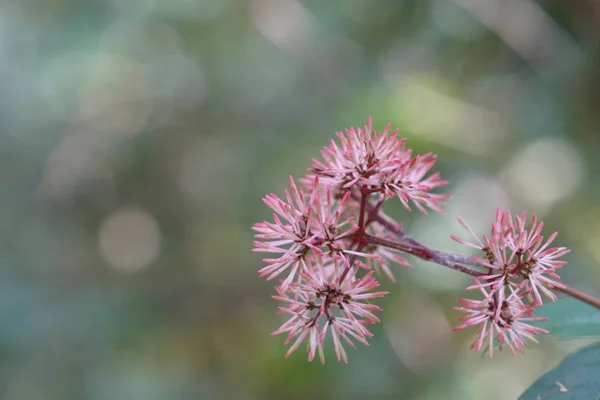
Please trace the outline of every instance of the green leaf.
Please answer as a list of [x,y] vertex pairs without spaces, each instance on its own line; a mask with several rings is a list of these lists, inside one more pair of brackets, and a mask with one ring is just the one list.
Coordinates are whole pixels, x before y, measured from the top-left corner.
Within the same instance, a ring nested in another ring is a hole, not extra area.
[[596,400],[600,399],[600,343],[594,345],[588,346],[566,357],[558,366],[535,381],[521,396],[518,400],[545,400],[549,399],[564,400]]
[[600,310],[588,304],[571,297],[568,297],[560,299],[556,302],[546,304],[536,309],[535,315],[551,318],[547,321],[538,322],[534,325],[547,329],[550,333],[555,335],[560,339],[568,339],[595,336],[600,336]]

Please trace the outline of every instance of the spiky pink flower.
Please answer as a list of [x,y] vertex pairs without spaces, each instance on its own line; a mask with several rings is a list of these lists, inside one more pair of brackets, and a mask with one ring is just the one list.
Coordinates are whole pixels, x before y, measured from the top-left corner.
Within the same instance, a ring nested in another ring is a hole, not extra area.
[[547,320],[547,318],[532,316],[536,303],[527,304],[522,300],[531,292],[523,287],[510,288],[510,294],[503,299],[499,299],[498,294],[490,291],[480,284],[478,280],[474,279],[476,285],[483,295],[483,299],[478,300],[472,299],[458,299],[462,306],[454,309],[468,314],[459,318],[461,324],[452,329],[456,331],[473,326],[479,326],[478,337],[471,345],[471,349],[479,351],[483,348],[492,359],[494,347],[498,345],[500,351],[505,344],[513,355],[518,352],[522,353],[527,345],[527,341],[538,342],[535,336],[539,333],[549,333],[546,330],[530,324],[531,321],[538,321]]
[[270,280],[289,270],[289,274],[277,289],[283,292],[294,279],[302,280],[300,272],[308,270],[308,264],[324,255],[334,256],[344,258],[359,256],[363,258],[376,258],[380,256],[352,248],[352,237],[358,228],[354,219],[345,211],[351,198],[351,193],[347,192],[340,198],[335,198],[331,190],[319,184],[319,178],[315,177],[309,193],[302,187],[297,187],[294,180],[290,176],[290,191],[285,192],[285,201],[273,194],[266,196],[264,202],[275,211],[272,222],[265,221],[255,224],[253,228],[257,233],[253,251],[275,253],[278,257],[262,259],[268,264],[259,270],[259,275]]
[[346,128],[345,133],[339,132],[335,133],[340,141],[340,146],[332,139],[329,146],[324,147],[321,152],[324,162],[313,158],[313,167],[311,171],[320,176],[328,186],[339,186],[347,189],[359,182],[364,185],[377,184],[376,179],[381,173],[390,170],[394,162],[410,157],[410,150],[404,150],[405,139],[397,139],[398,129],[390,133],[390,124],[380,134],[372,128],[372,121],[370,117],[367,124],[362,128]]
[[[287,333],[285,344],[293,343],[286,352],[286,357],[296,350],[303,341],[307,340],[308,358],[311,362],[318,351],[321,362],[325,361],[323,349],[327,333],[331,332],[336,359],[347,362],[347,356],[342,342],[354,348],[353,339],[368,346],[367,338],[373,335],[365,326],[379,321],[374,312],[382,311],[379,307],[370,303],[369,300],[382,297],[388,292],[373,292],[379,285],[372,276],[372,271],[360,278],[350,274],[340,283],[343,268],[333,266],[329,268],[314,267],[302,272],[304,276],[303,282],[290,284],[285,291],[272,297],[284,303],[279,309],[279,313],[289,314],[290,318],[275,331],[273,335]],[[345,261],[340,257],[337,261]]]
[[273,194],[268,195],[263,199],[264,203],[274,211],[273,222],[263,221],[254,225],[252,229],[258,232],[255,236],[258,240],[254,242],[254,251],[281,254],[276,258],[267,258],[263,260],[268,265],[259,270],[260,277],[267,276],[268,281],[274,278],[291,267],[291,273],[282,285],[287,286],[294,278],[302,267],[306,267],[305,257],[309,250],[313,250],[317,253],[322,252],[318,249],[316,234],[309,229],[309,221],[312,217],[312,205],[319,194],[315,189],[309,197],[305,191],[295,185],[294,179],[290,176],[290,191],[285,191],[285,201]]
[[315,228],[320,239],[320,245],[327,247],[330,252],[339,252],[343,253],[350,244],[346,239],[352,235],[358,228],[354,223],[354,217],[344,218],[343,213],[352,193],[347,192],[339,202],[334,201],[331,191],[328,190],[319,203],[316,208]]
[[435,163],[436,156],[430,153],[412,158],[412,150],[405,148],[406,139],[398,139],[398,129],[391,132],[389,123],[381,133],[372,128],[372,121],[370,117],[364,128],[350,128],[338,133],[339,145],[333,139],[329,146],[324,147],[321,153],[323,160],[313,159],[313,167],[310,171],[321,178],[323,183],[339,191],[346,191],[356,185],[374,192],[379,192],[382,198],[397,196],[405,208],[410,211],[411,202],[423,213],[427,213],[426,206],[442,214],[441,204],[448,199],[448,195],[429,193],[435,188],[449,183],[441,180],[437,172],[425,177]]
[[542,305],[542,298],[540,292],[552,301],[556,301],[557,297],[550,289],[555,287],[560,288],[565,287],[557,280],[561,277],[555,272],[568,262],[557,259],[571,252],[567,247],[548,248],[557,235],[556,231],[544,242],[544,238],[540,234],[544,223],[537,224],[537,215],[532,215],[531,226],[528,230],[526,224],[526,212],[514,217],[514,222],[510,213],[506,212],[506,218],[510,233],[506,235],[507,246],[511,249],[517,258],[519,263],[515,269],[525,279],[532,290],[538,303]]
[[491,223],[491,230],[489,236],[483,234],[480,239],[462,219],[458,220],[476,240],[472,243],[451,235],[453,240],[484,252],[483,257],[473,256],[477,262],[488,269],[489,273],[480,277],[483,281],[466,289],[489,287],[493,292],[500,291],[500,296],[504,296],[505,287],[523,285],[531,289],[536,301],[540,306],[543,302],[541,293],[554,302],[557,296],[550,290],[556,287],[560,288],[564,286],[556,280],[561,279],[555,271],[567,263],[559,258],[567,254],[570,250],[565,247],[548,248],[556,236],[556,231],[545,241],[541,233],[544,223],[539,223],[535,214],[532,218],[530,227],[526,226],[526,213],[513,217],[510,212],[497,208],[495,221]]
[[424,179],[425,176],[434,165],[438,156],[431,153],[425,153],[427,154],[416,156],[411,159],[409,156],[403,160],[396,163],[392,172],[388,175],[382,177],[381,182],[381,186],[386,197],[397,196],[406,210],[411,211],[409,202],[413,203],[421,213],[427,214],[426,207],[432,209],[441,214],[445,214],[440,205],[445,201],[450,198],[450,195],[430,193],[434,188],[447,185],[448,181],[441,180],[438,172],[432,174]]

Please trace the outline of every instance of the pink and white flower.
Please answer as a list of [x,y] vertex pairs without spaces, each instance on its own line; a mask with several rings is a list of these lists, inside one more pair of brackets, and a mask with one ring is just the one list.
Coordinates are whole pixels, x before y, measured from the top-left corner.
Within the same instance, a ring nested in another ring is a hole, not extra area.
[[262,259],[268,264],[259,270],[259,275],[270,280],[289,270],[288,275],[281,283],[277,290],[284,291],[294,279],[301,280],[302,271],[306,272],[310,269],[308,265],[318,260],[325,255],[344,259],[352,257],[375,258],[379,256],[354,249],[352,237],[358,228],[353,217],[349,217],[346,211],[349,203],[353,201],[349,191],[340,199],[335,198],[331,190],[319,184],[319,178],[315,177],[309,193],[302,187],[297,187],[294,180],[290,176],[290,190],[285,192],[285,201],[273,194],[266,196],[264,202],[274,211],[273,222],[265,221],[255,224],[253,228],[257,233],[253,251],[275,253],[278,257]]
[[311,362],[318,351],[321,362],[325,361],[323,349],[327,332],[331,332],[336,359],[348,362],[343,343],[355,348],[355,341],[368,345],[367,339],[373,335],[365,326],[380,321],[374,313],[382,310],[368,301],[382,297],[388,292],[373,292],[379,285],[372,276],[372,271],[359,278],[349,275],[340,283],[342,268],[316,268],[303,272],[304,278],[302,282],[289,285],[286,291],[272,297],[285,303],[279,307],[279,313],[289,314],[290,318],[275,331],[273,335],[287,333],[285,344],[293,343],[286,353],[286,357],[296,350],[302,341],[307,341],[308,358]]
[[338,133],[339,145],[333,139],[329,146],[324,147],[321,153],[323,160],[313,159],[313,167],[310,171],[321,178],[324,184],[340,191],[346,191],[357,185],[380,194],[381,198],[398,197],[405,208],[410,211],[411,202],[425,215],[428,207],[442,214],[441,204],[451,196],[429,193],[434,189],[449,182],[441,180],[437,172],[425,177],[435,163],[437,157],[431,153],[412,157],[412,150],[405,148],[406,139],[398,139],[398,129],[391,132],[389,123],[381,133],[372,128],[372,121],[369,117],[368,123],[362,128],[350,128]]
[[478,336],[470,348],[479,352],[482,348],[488,353],[489,358],[493,358],[493,352],[496,345],[501,349],[505,344],[513,355],[519,352],[523,352],[529,341],[537,343],[535,336],[539,333],[548,333],[548,330],[529,324],[533,321],[548,320],[544,317],[537,317],[532,314],[536,304],[527,304],[523,300],[530,292],[524,288],[510,289],[510,294],[503,299],[499,298],[498,293],[491,292],[481,285],[478,280],[474,279],[476,285],[483,295],[483,299],[458,299],[462,306],[454,309],[468,314],[458,319],[463,323],[453,329],[454,331],[463,329],[473,326],[479,326]]
[[297,276],[299,270],[306,268],[305,255],[312,249],[317,255],[322,253],[318,246],[317,234],[309,229],[309,221],[313,218],[312,205],[319,194],[315,189],[310,196],[301,188],[297,187],[292,177],[290,177],[290,191],[285,191],[285,201],[273,194],[268,195],[262,200],[274,211],[273,222],[263,221],[254,225],[252,229],[258,232],[255,237],[260,240],[255,241],[253,251],[279,254],[278,258],[267,258],[263,260],[268,265],[259,270],[260,277],[267,276],[267,280],[271,280],[290,268],[290,274],[282,284],[284,288]]
[[556,295],[550,290],[556,287],[560,288],[564,286],[557,280],[561,277],[555,272],[560,268],[565,265],[566,261],[558,259],[571,251],[565,247],[548,248],[556,236],[556,231],[545,241],[541,233],[544,223],[538,223],[537,216],[533,216],[529,227],[527,226],[526,213],[513,217],[510,212],[497,208],[495,221],[491,225],[491,230],[489,236],[483,234],[480,239],[463,220],[459,219],[460,223],[468,230],[476,242],[469,242],[451,235],[453,240],[484,252],[483,257],[474,256],[475,260],[481,265],[488,268],[489,273],[480,277],[483,281],[466,289],[472,289],[476,287],[490,287],[492,291],[504,291],[504,287],[521,285],[522,281],[525,288],[530,288],[539,306],[543,303],[541,293],[552,301],[556,301]]

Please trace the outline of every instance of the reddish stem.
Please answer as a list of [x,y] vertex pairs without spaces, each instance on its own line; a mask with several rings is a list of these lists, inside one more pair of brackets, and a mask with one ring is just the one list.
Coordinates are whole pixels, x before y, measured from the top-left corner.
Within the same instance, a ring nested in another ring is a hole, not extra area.
[[[365,233],[365,216],[367,208],[367,198],[371,192],[367,188],[361,189],[360,205],[358,226],[359,228],[354,234],[355,240],[357,244],[355,251],[359,251],[365,246],[365,242],[362,239]],[[343,272],[339,279],[339,284],[341,285],[348,274],[353,265],[356,260],[357,256],[353,255],[349,261],[348,265]]]
[[369,243],[375,244],[402,251],[408,253],[424,260],[436,263],[475,277],[485,275],[485,273],[466,266],[456,261],[455,259],[466,257],[451,253],[439,252],[428,248],[420,244],[416,246],[413,244],[408,245],[403,243],[393,241],[365,234],[362,238]]
[[569,286],[563,284],[563,288],[555,287],[555,289],[564,293],[572,297],[576,298],[593,306],[600,309],[600,299],[594,297]]
[[359,219],[358,223],[359,229],[360,231],[364,231],[365,225],[365,217],[367,206],[367,200],[368,196],[370,193],[367,188],[366,190],[364,187],[361,191],[360,204]]

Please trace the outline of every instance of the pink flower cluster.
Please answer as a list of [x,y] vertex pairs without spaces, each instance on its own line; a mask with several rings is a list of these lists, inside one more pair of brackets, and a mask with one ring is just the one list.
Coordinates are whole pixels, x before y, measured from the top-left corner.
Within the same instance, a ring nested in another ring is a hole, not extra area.
[[[293,342],[287,353],[292,354],[304,340],[308,341],[308,357],[311,361],[317,352],[324,363],[323,345],[328,332],[332,337],[337,360],[348,361],[342,343],[354,347],[353,340],[365,344],[372,335],[365,326],[379,321],[374,313],[381,310],[369,301],[381,297],[387,292],[373,292],[379,285],[373,276],[374,272],[382,272],[393,280],[390,261],[409,267],[408,261],[394,250],[368,243],[362,239],[366,233],[390,238],[390,233],[368,216],[379,210],[383,201],[397,196],[408,211],[412,202],[423,214],[429,208],[441,213],[441,203],[450,196],[431,193],[433,189],[446,184],[437,173],[427,175],[437,159],[432,153],[412,157],[412,150],[405,148],[406,139],[397,139],[397,130],[390,133],[389,124],[381,133],[373,130],[370,118],[368,124],[362,128],[353,128],[337,133],[339,144],[334,141],[322,150],[323,160],[314,160],[308,175],[300,179],[301,186],[290,176],[290,189],[285,191],[284,199],[270,193],[264,199],[265,204],[273,210],[273,219],[255,224],[254,251],[272,253],[273,257],[262,260],[267,264],[259,270],[259,275],[269,280],[280,277],[275,298],[283,303],[278,312],[289,315],[289,320],[273,333],[287,333],[286,344]],[[367,202],[365,196],[377,195],[378,203]]]
[[494,346],[508,346],[511,353],[522,352],[526,345],[525,338],[537,343],[534,334],[549,332],[526,322],[547,319],[533,316],[533,310],[544,303],[542,295],[554,302],[557,298],[551,289],[565,287],[556,280],[560,278],[556,271],[567,263],[558,259],[571,251],[564,247],[549,247],[556,236],[556,231],[546,241],[541,234],[543,223],[539,223],[536,216],[532,216],[531,225],[527,226],[526,212],[513,217],[510,212],[497,208],[495,221],[491,223],[490,236],[483,235],[480,239],[462,219],[458,220],[473,236],[475,242],[470,242],[451,236],[454,240],[483,252],[483,258],[474,256],[474,260],[488,271],[479,277],[466,290],[478,290],[484,295],[482,300],[460,299],[462,306],[455,308],[468,314],[460,319],[464,322],[454,329],[458,330],[475,325],[480,325],[479,336],[472,345],[473,349],[480,350],[485,342],[491,358]]
[[356,342],[365,344],[372,335],[366,326],[380,321],[376,315],[381,309],[370,301],[385,296],[374,276],[382,273],[394,282],[391,264],[410,266],[402,252],[475,276],[474,284],[466,288],[482,293],[477,299],[460,299],[461,306],[455,309],[466,313],[454,331],[477,325],[480,333],[470,348],[487,351],[492,358],[495,347],[507,346],[512,353],[522,352],[529,342],[536,342],[536,334],[548,332],[534,323],[545,319],[532,313],[545,299],[556,300],[553,289],[565,289],[556,271],[567,263],[559,259],[570,251],[564,247],[550,247],[557,233],[545,240],[541,234],[543,226],[534,215],[529,224],[525,213],[515,216],[499,207],[488,235],[477,236],[463,220],[458,220],[472,234],[473,242],[451,236],[454,240],[483,252],[480,256],[471,257],[432,250],[411,238],[403,230],[402,224],[394,221],[383,213],[382,205],[386,200],[397,197],[407,211],[413,206],[425,215],[428,209],[443,213],[441,206],[450,196],[431,192],[449,182],[441,180],[438,173],[429,173],[436,161],[435,154],[413,155],[412,150],[405,147],[406,139],[398,138],[398,130],[390,131],[389,125],[381,132],[373,130],[370,118],[366,126],[337,133],[338,140],[323,148],[321,159],[314,159],[307,175],[297,181],[290,177],[290,187],[281,198],[272,193],[262,200],[273,212],[272,220],[257,223],[252,227],[256,231],[253,251],[270,253],[258,275],[269,280],[278,278],[275,299],[283,303],[277,310],[289,318],[272,334],[287,334],[286,345],[290,344],[286,358],[303,343],[307,343],[308,359],[312,361],[318,352],[321,362],[325,361],[324,346],[327,337],[331,336],[337,361],[348,361],[343,344],[354,347]]

